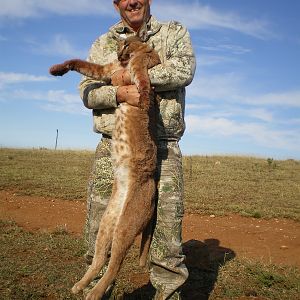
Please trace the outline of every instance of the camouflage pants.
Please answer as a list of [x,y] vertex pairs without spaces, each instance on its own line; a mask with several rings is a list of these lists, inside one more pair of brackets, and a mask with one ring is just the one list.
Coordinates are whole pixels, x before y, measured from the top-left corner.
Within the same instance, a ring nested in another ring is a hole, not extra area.
[[[171,300],[180,299],[178,289],[186,280],[188,276],[188,272],[184,262],[184,257],[181,246],[182,236],[181,238],[183,211],[183,186],[182,157],[177,141],[160,141],[158,144],[158,159],[157,176],[158,182],[157,219],[150,251],[150,278],[152,285],[156,288],[157,292],[155,296],[156,300],[173,299]],[[103,137],[96,150],[94,164],[88,188],[87,215],[85,233],[85,238],[88,249],[86,254],[87,262],[90,263],[93,257],[96,237],[100,220],[107,205],[109,199],[112,183],[111,152],[110,154],[111,140]]]

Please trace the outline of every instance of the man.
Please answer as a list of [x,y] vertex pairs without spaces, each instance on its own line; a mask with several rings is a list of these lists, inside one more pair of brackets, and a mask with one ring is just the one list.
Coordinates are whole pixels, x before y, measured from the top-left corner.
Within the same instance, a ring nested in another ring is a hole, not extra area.
[[[158,156],[157,177],[158,183],[157,220],[150,251],[150,280],[156,290],[155,299],[180,299],[179,287],[186,281],[188,274],[181,248],[181,235],[183,211],[183,183],[182,158],[178,143],[184,131],[184,122],[185,88],[193,79],[195,68],[195,60],[188,31],[178,22],[159,23],[150,13],[151,0],[113,0],[114,7],[120,13],[121,21],[110,28],[108,32],[99,38],[93,43],[88,60],[95,63],[105,64],[117,59],[117,41],[135,34],[146,21],[147,27],[144,33],[145,41],[154,47],[158,53],[162,63],[149,70],[149,76],[156,93],[161,97],[157,126],[158,140]],[[136,86],[131,84],[129,71],[118,71],[112,76],[111,85],[84,77],[79,86],[82,99],[87,108],[93,109],[94,127],[95,131],[102,134],[102,138],[96,150],[94,166],[89,184],[88,193],[86,231],[85,235],[88,248],[86,255],[87,263],[91,262],[94,252],[94,245],[100,219],[105,209],[110,196],[112,180],[111,158],[110,153],[111,137],[114,126],[114,112],[120,102],[126,102],[131,105],[138,106],[139,94]]]

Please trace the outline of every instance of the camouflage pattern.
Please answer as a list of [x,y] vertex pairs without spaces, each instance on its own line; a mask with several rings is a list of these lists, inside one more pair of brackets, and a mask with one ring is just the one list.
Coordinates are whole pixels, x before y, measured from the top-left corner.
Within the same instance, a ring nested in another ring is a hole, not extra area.
[[[185,96],[185,86],[192,81],[195,70],[195,60],[189,34],[183,26],[176,22],[160,23],[152,16],[147,25],[147,38],[146,42],[151,44],[159,54],[162,64],[154,67],[149,72],[151,82],[160,98],[159,116],[157,125],[158,137],[158,157],[157,178],[159,183],[157,205],[157,220],[150,251],[150,279],[157,292],[155,296],[156,300],[172,299],[170,300],[180,299],[179,287],[186,281],[188,274],[181,248],[181,237],[183,210],[183,188],[182,159],[178,143],[185,130],[184,116]],[[90,263],[94,253],[94,247],[99,223],[108,202],[112,183],[111,148],[111,136],[114,129],[115,117],[114,113],[117,106],[116,95],[116,87],[89,78],[84,76],[79,86],[80,94],[85,106],[93,110],[94,131],[104,135],[96,150],[95,160],[88,190],[87,217],[85,235],[88,250],[86,254],[86,261]],[[88,60],[95,63],[105,64],[117,59],[117,47],[119,39],[135,34],[120,22],[110,28],[109,32],[101,36],[93,43]]]
[[[183,188],[182,157],[177,141],[169,141],[163,140],[158,142],[158,164],[156,173],[156,177],[158,181],[157,216],[156,224],[150,250],[150,279],[157,292],[155,299],[180,299],[179,292],[175,292],[186,280],[188,276],[188,272],[184,262],[184,256],[182,253],[181,243],[182,239],[181,235],[183,212]],[[103,214],[107,204],[111,190],[112,182],[111,153],[111,139],[103,137],[96,150],[95,160],[91,177],[89,183],[88,193],[87,216],[85,234],[85,239],[88,249],[85,257],[88,264],[91,263],[94,252],[95,242],[100,220]],[[98,275],[100,277],[105,270]]]
[[[178,139],[183,135],[185,129],[184,116],[185,86],[192,81],[195,70],[195,59],[188,31],[179,23],[172,21],[168,23],[160,23],[152,16],[147,24],[148,30],[148,36],[146,42],[153,46],[158,53],[162,62],[163,63],[152,68],[149,72],[151,82],[161,99],[160,106],[161,107],[158,125],[158,137],[161,139],[173,138]],[[96,81],[84,76],[79,86],[81,96],[86,107],[93,109],[94,123],[94,131],[106,134],[111,136],[114,125],[114,111],[117,106],[116,95],[117,87],[107,85],[103,82]],[[98,38],[93,44],[89,54],[88,61],[101,64],[109,63],[117,59],[117,53],[118,41],[123,38],[135,34],[120,22],[110,28],[109,32]]]
[[87,248],[88,249],[85,257],[88,264],[91,264],[94,253],[95,243],[96,238],[99,226],[100,220],[106,208],[111,193],[113,180],[113,173],[111,157],[111,138],[102,138],[96,150],[95,157],[90,178],[88,183],[87,200],[87,215],[85,227],[85,240]]
[[182,229],[182,220],[184,211],[183,202],[183,183],[182,156],[177,141],[160,141],[158,144],[158,165],[157,169],[158,191],[156,224],[150,250],[150,281],[157,291],[155,299],[159,300],[170,299],[180,299],[179,292],[174,292],[185,282],[188,277],[188,271],[184,263],[185,256],[182,253],[182,249],[181,245],[182,239],[181,233]]

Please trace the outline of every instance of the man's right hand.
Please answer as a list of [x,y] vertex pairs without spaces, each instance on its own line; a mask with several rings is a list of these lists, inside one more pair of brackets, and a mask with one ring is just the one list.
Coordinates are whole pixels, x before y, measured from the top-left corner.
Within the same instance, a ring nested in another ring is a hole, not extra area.
[[119,86],[117,90],[117,102],[120,103],[126,102],[127,103],[133,106],[134,106],[138,107],[139,105],[140,95],[136,86],[137,85],[128,85],[124,86]]
[[131,76],[129,71],[127,69],[124,69],[117,71],[113,74],[112,74],[111,78],[111,82],[113,86],[121,86],[128,85],[132,84],[131,80]]

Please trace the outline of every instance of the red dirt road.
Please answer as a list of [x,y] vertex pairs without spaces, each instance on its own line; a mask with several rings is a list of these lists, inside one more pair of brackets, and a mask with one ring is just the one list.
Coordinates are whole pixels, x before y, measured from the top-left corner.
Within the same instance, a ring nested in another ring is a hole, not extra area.
[[[186,214],[184,218],[183,227],[183,237],[184,241],[193,240],[204,242],[209,245],[214,245],[214,249],[226,249],[234,253],[239,257],[253,258],[267,263],[300,266],[300,223],[285,219],[273,219],[269,220],[249,218],[234,215],[223,217],[205,216],[201,216],[194,214]],[[71,201],[39,197],[23,196],[16,196],[14,193],[6,191],[0,191],[0,219],[5,220],[13,220],[19,225],[27,230],[34,231],[52,231],[60,227],[64,228],[73,234],[80,235],[83,230],[86,209],[84,201]]]

